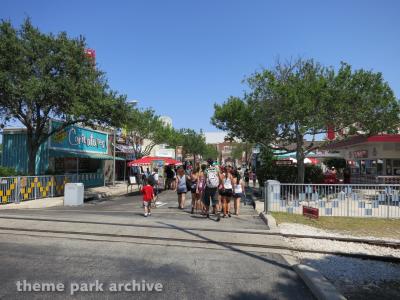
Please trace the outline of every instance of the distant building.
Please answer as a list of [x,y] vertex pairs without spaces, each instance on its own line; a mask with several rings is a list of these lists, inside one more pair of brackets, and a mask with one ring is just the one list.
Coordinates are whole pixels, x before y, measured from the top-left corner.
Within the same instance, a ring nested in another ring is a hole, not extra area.
[[[173,149],[167,148],[167,144],[159,144],[154,146],[150,153],[150,156],[165,157],[176,158],[176,149]],[[160,116],[159,118],[164,124],[164,126],[170,126],[172,127],[173,122],[171,117],[167,116]],[[152,143],[151,142],[150,140],[145,139],[143,142],[142,148],[144,148]]]
[[232,156],[233,148],[241,142],[237,140],[233,141],[227,137],[227,132],[203,132],[206,140],[206,144],[214,145],[218,151],[219,155],[218,161],[222,164],[229,162],[234,162],[238,165],[241,165],[245,160],[243,154],[241,159],[234,159]]
[[165,126],[171,126],[172,128],[172,118],[168,116],[160,116],[159,119],[163,122]]

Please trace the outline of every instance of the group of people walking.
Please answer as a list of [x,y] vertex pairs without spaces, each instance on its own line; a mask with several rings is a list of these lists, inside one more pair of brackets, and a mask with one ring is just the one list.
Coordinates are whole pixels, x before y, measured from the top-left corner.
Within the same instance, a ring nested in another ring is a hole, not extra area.
[[[215,165],[213,160],[210,159],[205,163],[197,167],[185,169],[182,165],[175,170],[168,166],[165,171],[166,176],[165,189],[171,189],[177,192],[178,198],[178,209],[184,209],[186,200],[187,193],[191,193],[191,214],[199,212],[208,219],[210,217],[210,213],[215,215],[218,222],[221,218],[230,217],[234,214],[238,216],[240,212],[240,201],[246,197],[245,192],[248,186],[251,175],[246,168],[244,171],[240,168],[235,168],[230,164],[219,166]],[[147,168],[147,176],[143,176],[141,191],[143,195],[143,204],[146,217],[151,215],[151,204],[158,192],[158,181],[157,170],[155,170],[151,174]],[[155,185],[153,181],[157,182]]]
[[178,195],[178,208],[183,209],[185,205],[186,195],[189,191],[191,194],[191,211],[192,215],[198,209],[205,217],[209,218],[210,214],[210,208],[212,208],[212,214],[216,215],[218,222],[221,218],[231,217],[232,209],[231,202],[233,202],[233,214],[239,215],[241,198],[245,197],[245,184],[243,178],[238,169],[233,168],[233,166],[228,164],[220,167],[214,165],[213,160],[209,159],[207,163],[195,168],[187,175],[183,167],[178,167],[176,178],[175,189]]

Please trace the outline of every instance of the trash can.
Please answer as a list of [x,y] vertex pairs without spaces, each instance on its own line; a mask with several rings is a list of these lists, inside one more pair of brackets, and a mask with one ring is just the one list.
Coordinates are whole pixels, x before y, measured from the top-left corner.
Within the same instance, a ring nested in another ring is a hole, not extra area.
[[[281,199],[280,195],[281,185],[280,187],[280,182],[276,180],[268,180],[265,182],[266,190],[266,195],[264,196],[265,202],[264,206],[268,209],[265,211],[269,212],[268,211],[277,209],[276,205],[279,204]],[[285,202],[283,207],[287,206],[286,205],[286,202]]]
[[66,185],[65,183],[64,194],[64,206],[74,206],[83,205],[84,195],[84,184],[82,183],[67,183]]

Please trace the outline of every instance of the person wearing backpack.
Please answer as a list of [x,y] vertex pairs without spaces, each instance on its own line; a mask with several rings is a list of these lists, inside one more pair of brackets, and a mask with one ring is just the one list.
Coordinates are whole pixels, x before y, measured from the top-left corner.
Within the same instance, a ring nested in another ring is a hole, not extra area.
[[155,195],[157,196],[159,192],[158,185],[159,177],[158,170],[156,167],[148,178],[148,180],[151,186],[153,187]]
[[217,190],[220,183],[219,173],[217,168],[213,164],[213,160],[208,158],[208,167],[205,171],[206,184],[204,192],[203,202],[205,207],[206,217],[209,218],[209,208],[211,203],[217,216],[217,221],[220,221],[220,214],[218,210]]

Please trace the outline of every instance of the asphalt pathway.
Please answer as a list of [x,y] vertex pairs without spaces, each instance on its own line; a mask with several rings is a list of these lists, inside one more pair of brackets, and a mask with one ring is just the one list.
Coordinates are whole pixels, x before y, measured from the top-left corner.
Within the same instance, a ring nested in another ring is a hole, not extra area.
[[[263,235],[268,229],[250,205],[242,205],[240,216],[233,216],[217,222],[214,215],[209,220],[198,214],[190,214],[190,194],[184,210],[177,209],[176,193],[169,191],[159,195],[159,204],[150,217],[144,218],[140,195],[135,194],[102,201],[90,202],[80,207],[55,207],[47,209],[27,209],[9,210],[0,213],[0,299],[127,299],[133,297],[139,299],[312,299],[310,291],[280,256],[285,251],[277,249],[281,242],[277,237]],[[29,284],[39,283],[42,290],[48,284],[64,284],[64,290],[56,292],[40,292],[18,291],[16,282],[26,280],[25,290],[29,290]],[[115,283],[122,288],[117,291],[110,291]],[[161,291],[154,291],[155,284],[162,286]],[[132,291],[132,280],[136,285],[136,291]],[[92,292],[88,287],[97,280],[98,285],[92,284]],[[143,291],[144,287],[148,290],[153,286],[153,291]],[[81,288],[72,295],[71,290]],[[98,287],[103,283],[102,290]]]

